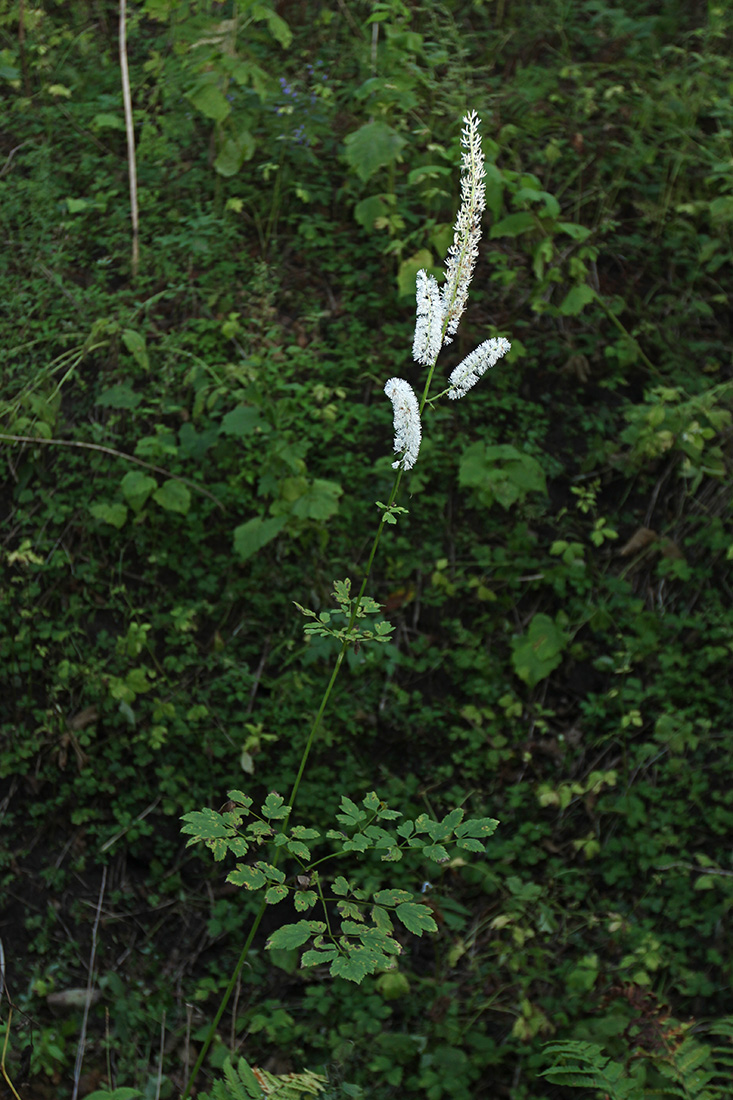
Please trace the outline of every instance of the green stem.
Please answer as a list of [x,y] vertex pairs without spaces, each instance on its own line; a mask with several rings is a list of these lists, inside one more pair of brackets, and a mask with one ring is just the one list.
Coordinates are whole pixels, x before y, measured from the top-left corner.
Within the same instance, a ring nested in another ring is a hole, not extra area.
[[267,905],[263,898],[256,916],[253,922],[239,958],[216,1014],[212,1022],[201,1050],[183,1092],[181,1100],[187,1100],[193,1085],[205,1059],[217,1028],[236,985],[240,973],[249,953],[253,941],[264,915]]
[[[286,828],[291,815],[309,756],[349,645],[349,635],[354,624],[371,574],[372,567],[389,511],[396,500],[404,471],[399,469],[386,506],[383,511],[371,548],[358,594],[353,603],[346,634],[317,712],[312,724],[288,801],[288,813],[283,820],[282,832]],[[245,942],[244,947],[205,1040],[181,1099],[187,1100],[192,1086],[207,1054],[217,1028],[236,985],[237,980],[247,958],[252,942],[261,922],[266,906],[263,901]],[[429,371],[420,406],[421,415],[426,402],[437,360],[437,356]],[[283,849],[279,847],[274,854],[273,865],[277,867],[280,854]]]
[[644,352],[638,341],[626,328],[610,307],[599,294],[595,293],[595,300],[599,303],[609,319],[619,332],[634,343],[643,362],[652,373],[658,376],[660,375],[659,369],[655,366]]

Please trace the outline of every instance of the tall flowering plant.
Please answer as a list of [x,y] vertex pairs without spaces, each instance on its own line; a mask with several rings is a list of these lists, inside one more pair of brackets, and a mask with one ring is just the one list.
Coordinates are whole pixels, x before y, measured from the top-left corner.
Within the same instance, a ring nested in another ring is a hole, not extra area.
[[207,1052],[268,906],[290,900],[298,920],[285,921],[268,939],[266,948],[303,949],[301,967],[321,967],[333,976],[360,983],[367,974],[398,969],[401,945],[394,933],[394,920],[417,936],[438,930],[429,907],[418,896],[401,889],[363,890],[343,874],[328,875],[328,862],[346,854],[378,850],[383,861],[395,862],[410,854],[439,865],[448,861],[453,851],[481,853],[499,822],[491,818],[465,819],[463,809],[455,809],[438,822],[423,814],[410,821],[371,792],[357,803],[342,795],[336,828],[323,835],[317,828],[291,823],[292,814],[304,770],[349,646],[388,641],[393,627],[379,617],[382,608],[365,594],[384,524],[394,524],[405,510],[396,503],[403,473],[415,467],[421,443],[423,409],[443,396],[459,400],[511,347],[503,337],[489,339],[468,355],[451,373],[447,387],[433,399],[429,396],[439,353],[453,338],[465,308],[478,251],[485,200],[484,165],[477,114],[470,112],[464,118],[460,204],[442,286],[423,270],[418,273],[416,287],[417,315],[413,346],[414,361],[428,368],[421,400],[406,379],[390,378],[384,387],[394,411],[395,480],[387,503],[376,502],[382,512],[357,596],[352,596],[350,579],[334,582],[335,611],[316,612],[295,604],[306,619],[306,634],[334,638],[339,647],[334,667],[309,732],[288,799],[272,791],[259,807],[247,793],[232,789],[225,811],[201,810],[184,815],[183,832],[189,835],[189,844],[204,843],[219,861],[230,855],[237,862],[226,880],[249,891],[261,891],[261,902],[238,961],[182,1098],[186,1100]]

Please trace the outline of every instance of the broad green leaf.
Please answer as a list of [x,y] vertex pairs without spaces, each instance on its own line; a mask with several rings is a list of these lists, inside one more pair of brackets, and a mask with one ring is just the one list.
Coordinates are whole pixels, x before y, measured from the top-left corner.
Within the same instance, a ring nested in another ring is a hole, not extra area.
[[338,876],[335,880],[332,887],[333,891],[336,895],[343,896],[347,895],[351,889],[348,882],[343,876]]
[[508,215],[492,226],[488,236],[492,239],[503,237],[515,237],[520,235],[525,232],[535,229],[537,225],[537,220],[535,216],[528,212],[521,212]]
[[397,160],[406,143],[406,139],[390,126],[380,121],[374,121],[363,125],[360,129],[346,136],[344,143],[346,160],[362,181],[365,182],[381,168],[393,163]]
[[122,341],[140,367],[146,371],[149,371],[149,360],[144,337],[134,330],[128,329],[123,329],[121,336]]
[[147,676],[150,675],[154,677],[155,673],[148,673],[148,670],[139,667],[131,669],[126,675],[124,682],[127,688],[136,694],[140,694],[145,693],[150,690],[152,686],[148,681]]
[[142,395],[134,392],[130,382],[124,382],[104,390],[95,403],[102,407],[122,409],[130,409],[135,408],[141,403],[143,399]]
[[107,128],[124,132],[126,130],[124,119],[121,115],[106,113],[98,113],[93,117],[92,122],[93,126],[98,129]]
[[262,871],[254,867],[240,863],[235,869],[228,874],[227,881],[237,886],[242,886],[249,890],[256,890],[262,888],[266,883],[266,878]]
[[223,434],[230,435],[241,438],[251,434],[256,431],[269,431],[269,425],[261,418],[259,410],[255,406],[239,405],[223,417],[219,430]]
[[158,485],[155,479],[137,470],[132,470],[125,474],[121,482],[122,492],[133,511],[137,512],[141,510],[148,498]]
[[184,455],[196,461],[200,460],[203,456],[217,441],[219,433],[215,428],[209,428],[198,432],[191,422],[185,422],[179,430],[180,448]]
[[292,837],[299,840],[304,840],[319,839],[321,834],[317,829],[302,826],[294,826],[291,831]]
[[153,498],[160,506],[166,510],[186,515],[190,508],[191,496],[187,487],[178,480],[174,479],[167,479],[153,494]]
[[581,242],[585,241],[591,233],[591,228],[575,223],[559,222],[556,228],[569,236],[574,240]]
[[122,503],[107,504],[103,503],[92,505],[90,508],[91,515],[95,518],[107,523],[118,529],[125,525],[128,513],[127,509]]
[[326,520],[337,512],[339,507],[338,501],[343,492],[342,486],[335,482],[323,479],[315,479],[306,485],[305,491],[300,493],[292,503],[290,511],[293,515],[301,519]]
[[287,520],[283,515],[268,519],[256,517],[235,528],[233,537],[234,549],[240,560],[244,561],[250,558],[271,541],[281,532]]
[[266,22],[269,31],[272,36],[283,48],[287,49],[292,41],[292,33],[288,25],[282,17],[267,4],[254,2],[249,6],[249,14],[254,20]]
[[230,114],[231,106],[225,96],[216,85],[207,82],[188,94],[187,98],[202,114],[216,122],[221,122]]
[[379,993],[387,1000],[394,1000],[410,992],[410,987],[409,982],[405,975],[396,970],[392,970],[383,974],[377,979],[376,986]]
[[432,253],[426,249],[422,249],[401,261],[398,271],[397,282],[399,296],[414,296],[416,289],[416,278],[419,271],[424,270],[429,274],[437,274]]
[[305,943],[314,934],[323,933],[326,928],[324,922],[301,920],[294,924],[284,926],[273,933],[266,943],[266,949],[290,949],[298,947]]
[[422,936],[424,931],[433,932],[437,931],[437,925],[428,907],[418,903],[405,903],[398,906],[394,914],[405,926],[409,931],[418,936]]
[[368,197],[357,204],[354,209],[354,216],[356,221],[364,228],[368,230],[373,230],[378,219],[384,218],[389,214],[390,210],[382,195],[377,195]]
[[512,202],[517,205],[526,200],[530,202],[540,202],[544,205],[540,213],[554,219],[560,214],[560,205],[556,197],[550,193],[531,187],[522,187],[514,194]]
[[572,288],[566,295],[559,307],[559,311],[562,315],[569,316],[578,315],[588,303],[592,301],[595,297],[595,291],[585,283]]
[[548,676],[561,663],[562,653],[567,644],[567,638],[551,617],[541,613],[534,616],[527,634],[513,641],[512,663],[516,673],[528,686],[533,687]]
[[236,135],[226,138],[214,161],[214,168],[220,175],[226,178],[234,176],[238,173],[245,161],[250,160],[255,150],[255,141],[249,130],[243,129]]

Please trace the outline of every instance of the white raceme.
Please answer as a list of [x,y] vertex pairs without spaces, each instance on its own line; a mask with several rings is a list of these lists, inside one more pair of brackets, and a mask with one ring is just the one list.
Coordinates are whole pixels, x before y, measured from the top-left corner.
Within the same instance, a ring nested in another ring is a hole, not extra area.
[[478,128],[480,120],[475,112],[469,112],[465,117],[461,140],[463,146],[461,187],[462,199],[454,229],[454,238],[446,259],[446,279],[441,292],[443,323],[447,322],[445,332],[445,343],[450,343],[452,335],[456,332],[460,318],[465,309],[470,283],[478,253],[478,245],[481,235],[481,219],[485,206],[484,160]]
[[425,365],[434,365],[440,350],[443,333],[443,313],[440,288],[435,278],[421,269],[417,275],[416,288],[417,318],[413,346],[413,358],[418,362]]
[[510,350],[511,344],[504,337],[488,339],[468,355],[450,375],[450,388],[448,392],[448,397],[453,400],[462,398],[476,383],[485,372]]
[[[441,289],[434,276],[421,269],[416,277],[416,324],[413,343],[413,359],[430,368],[423,401],[427,399],[433,372],[442,345],[451,343],[466,305],[481,235],[481,220],[486,204],[484,159],[479,132],[480,119],[472,110],[463,118],[461,176],[461,201],[454,228],[454,237],[446,258],[445,281]],[[392,378],[385,384],[385,392],[392,402],[394,410],[394,451],[399,457],[392,467],[407,471],[414,466],[418,456],[421,440],[420,405],[413,389],[404,379]],[[509,340],[499,337],[484,342],[451,373],[448,397],[453,400],[461,398],[511,347]]]
[[392,464],[394,468],[409,470],[414,466],[417,459],[421,440],[421,432],[419,406],[417,398],[411,386],[405,380],[398,378],[391,378],[385,385],[384,391],[392,402],[394,411],[394,429],[395,433],[394,446],[395,453],[402,453],[402,457]]

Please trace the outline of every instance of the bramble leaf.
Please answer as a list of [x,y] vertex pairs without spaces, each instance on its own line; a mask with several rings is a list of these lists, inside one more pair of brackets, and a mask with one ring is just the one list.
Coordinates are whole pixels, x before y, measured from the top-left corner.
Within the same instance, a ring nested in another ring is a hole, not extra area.
[[360,824],[367,819],[367,814],[361,810],[353,801],[346,796],[342,796],[340,808],[342,812],[336,815],[338,821],[342,824],[348,826],[355,826]]
[[322,965],[330,962],[338,956],[338,949],[334,946],[327,946],[321,949],[310,949],[302,954],[300,965],[303,967]]
[[330,972],[333,977],[338,976],[355,983],[360,984],[365,976],[375,972],[380,961],[380,956],[364,948],[359,947],[349,951],[348,956],[340,956],[334,960],[330,968]]
[[413,900],[414,895],[406,891],[398,889],[387,889],[378,891],[374,894],[373,898],[374,902],[381,906],[388,905],[398,905],[402,903],[409,902]]
[[283,885],[274,885],[267,889],[265,896],[265,902],[268,904],[276,904],[283,900],[288,895],[289,891],[287,887]]
[[433,932],[437,931],[437,925],[428,907],[418,903],[405,903],[398,906],[395,912],[396,917],[402,922],[409,931],[418,936],[422,936],[424,931]]
[[237,886],[243,886],[248,890],[255,890],[264,886],[267,880],[261,870],[251,866],[243,864],[239,864],[235,869],[228,874],[227,881]]
[[423,855],[427,858],[434,862],[440,863],[447,862],[450,858],[446,849],[441,844],[435,844],[433,845],[426,845],[423,849]]
[[228,791],[228,798],[232,801],[237,803],[242,808],[241,812],[247,813],[252,804],[253,799],[237,789]]
[[469,837],[489,837],[494,833],[499,825],[499,820],[488,818],[483,818],[469,819],[458,826],[455,830],[455,834],[457,838]]
[[286,805],[283,797],[276,792],[270,792],[267,796],[261,810],[263,817],[274,819],[284,819],[289,813],[291,808]]
[[313,907],[318,900],[318,896],[316,892],[311,889],[306,891],[296,891],[294,898],[294,906],[297,912],[304,912]]
[[326,926],[323,922],[312,920],[301,920],[294,924],[286,925],[277,930],[271,935],[266,944],[266,949],[270,950],[274,948],[283,949],[297,948],[306,942],[312,935],[325,932]]

